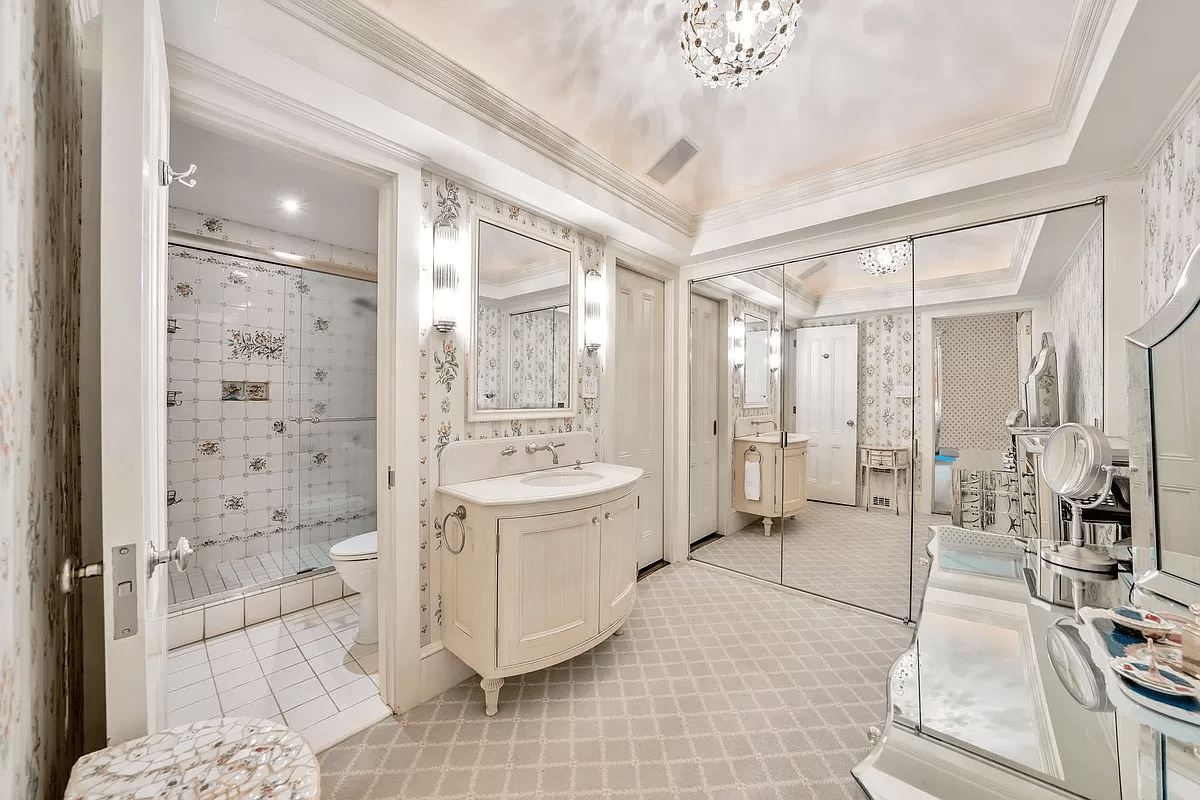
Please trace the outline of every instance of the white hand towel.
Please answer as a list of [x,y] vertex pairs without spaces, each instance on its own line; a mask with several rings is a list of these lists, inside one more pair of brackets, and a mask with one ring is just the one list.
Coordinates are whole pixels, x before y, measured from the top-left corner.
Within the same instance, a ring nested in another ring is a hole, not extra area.
[[757,458],[751,461],[748,455],[744,464],[744,496],[746,500],[757,501],[761,499],[761,460]]

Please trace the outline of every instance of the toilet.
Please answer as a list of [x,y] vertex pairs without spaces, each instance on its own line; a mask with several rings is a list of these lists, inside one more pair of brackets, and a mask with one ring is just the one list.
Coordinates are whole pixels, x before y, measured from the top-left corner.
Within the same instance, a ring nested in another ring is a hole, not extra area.
[[344,582],[349,588],[361,593],[358,627],[354,638],[356,643],[366,645],[378,643],[377,584],[378,564],[377,531],[372,531],[344,540],[332,546],[330,553],[334,566]]

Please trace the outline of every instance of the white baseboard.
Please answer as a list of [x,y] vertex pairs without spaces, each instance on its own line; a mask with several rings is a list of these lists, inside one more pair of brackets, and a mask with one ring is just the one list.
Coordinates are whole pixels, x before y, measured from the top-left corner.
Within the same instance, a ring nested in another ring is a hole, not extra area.
[[440,640],[423,647],[421,653],[420,678],[420,688],[419,697],[416,704],[424,703],[474,675],[474,671],[444,647]]

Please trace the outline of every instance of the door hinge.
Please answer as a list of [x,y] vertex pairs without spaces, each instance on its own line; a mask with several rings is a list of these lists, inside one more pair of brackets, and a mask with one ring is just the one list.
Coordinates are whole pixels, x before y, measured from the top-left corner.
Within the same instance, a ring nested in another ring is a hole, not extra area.
[[387,470],[387,487],[390,489],[394,488],[395,484],[395,474],[394,469],[389,466]]
[[717,427],[718,424],[716,419],[713,422],[713,435],[716,436],[718,432]]
[[636,508],[640,510],[640,494],[637,498],[637,503]]

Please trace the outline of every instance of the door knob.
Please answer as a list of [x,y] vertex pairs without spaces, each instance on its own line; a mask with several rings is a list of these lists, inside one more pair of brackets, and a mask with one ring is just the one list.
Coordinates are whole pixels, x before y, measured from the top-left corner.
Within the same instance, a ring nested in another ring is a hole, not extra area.
[[174,561],[181,572],[189,568],[194,551],[185,537],[179,537],[175,547],[162,552],[157,551],[152,542],[147,542],[147,577],[152,576],[159,565]]
[[855,425],[855,421],[853,420],[847,420],[845,424],[849,427],[854,427]]
[[605,520],[611,521],[614,517],[613,513],[611,512],[605,512],[604,516]]
[[73,556],[68,556],[63,562],[59,571],[59,589],[64,594],[70,594],[81,578],[96,577],[103,575],[103,562],[97,562],[81,566],[78,565],[78,560]]

